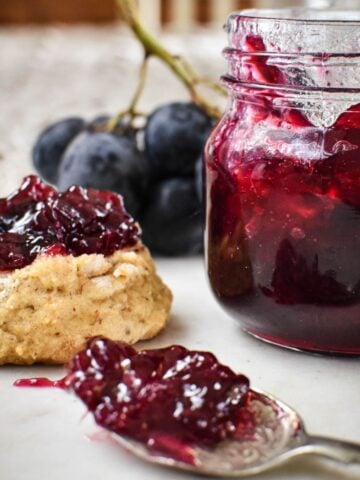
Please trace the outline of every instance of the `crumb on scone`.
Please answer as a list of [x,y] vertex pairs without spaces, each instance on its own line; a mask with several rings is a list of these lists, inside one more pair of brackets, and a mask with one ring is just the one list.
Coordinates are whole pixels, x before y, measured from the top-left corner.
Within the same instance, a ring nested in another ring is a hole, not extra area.
[[31,364],[36,362],[53,363],[67,363],[89,337],[99,335],[132,343],[153,337],[164,327],[168,319],[172,298],[172,294],[156,273],[155,265],[146,247],[139,243],[134,247],[118,250],[110,256],[99,254],[86,254],[75,257],[71,255],[40,255],[29,265],[20,269],[0,273],[0,363]]

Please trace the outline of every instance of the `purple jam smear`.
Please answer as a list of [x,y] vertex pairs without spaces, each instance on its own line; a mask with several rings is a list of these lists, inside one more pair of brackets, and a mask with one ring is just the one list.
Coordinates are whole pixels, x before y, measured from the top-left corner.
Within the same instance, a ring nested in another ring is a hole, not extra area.
[[97,423],[103,427],[124,436],[130,437],[158,450],[171,452],[173,457],[176,450],[186,451],[191,445],[211,446],[227,438],[236,436],[237,432],[242,432],[252,424],[246,409],[249,387],[249,381],[245,376],[236,374],[229,368],[219,363],[215,356],[207,352],[191,351],[181,346],[172,346],[160,349],[137,351],[128,345],[103,338],[90,339],[84,350],[78,353],[71,362],[68,368],[68,384],[82,400],[93,414]]
[[74,186],[62,193],[43,183],[35,176],[27,176],[19,189],[7,197],[0,199],[0,270],[11,270],[24,267],[32,263],[39,254],[57,255],[62,254],[77,256],[84,254],[100,253],[106,255],[111,255],[118,249],[135,245],[139,239],[140,231],[139,226],[125,210],[122,197],[112,192],[89,189]]

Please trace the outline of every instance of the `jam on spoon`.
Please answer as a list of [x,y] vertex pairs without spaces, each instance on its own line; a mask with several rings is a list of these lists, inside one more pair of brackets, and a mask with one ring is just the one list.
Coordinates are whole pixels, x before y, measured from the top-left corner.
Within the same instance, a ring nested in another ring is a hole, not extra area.
[[195,443],[204,446],[211,446],[233,435],[244,428],[244,421],[248,420],[245,408],[249,386],[249,381],[245,376],[236,374],[229,368],[219,363],[212,353],[191,351],[176,345],[161,349],[137,351],[128,345],[103,338],[94,338],[88,342],[84,350],[77,354],[69,365],[68,384],[87,406],[98,424],[116,433],[130,437],[146,444],[155,449],[179,451]]
[[211,353],[191,351],[179,346],[137,352],[131,347],[123,343],[111,341],[100,336],[89,340],[84,349],[76,355],[68,367],[68,374],[63,380],[53,381],[44,378],[17,380],[15,386],[59,387],[73,390],[83,401],[94,416],[97,423],[108,430],[115,441],[137,456],[147,461],[207,475],[246,477],[273,468],[298,455],[317,454],[342,463],[355,463],[360,465],[360,445],[340,440],[308,435],[298,414],[288,406],[271,396],[249,388],[249,380],[242,375],[237,375],[227,367],[220,364]]
[[245,438],[251,436],[253,432],[252,416],[246,407],[248,401],[249,381],[245,376],[234,373],[231,369],[219,363],[213,354],[206,352],[192,351],[176,345],[160,349],[137,351],[129,345],[100,337],[95,337],[87,342],[85,348],[76,355],[68,366],[68,373],[64,380],[55,383],[45,379],[18,380],[16,386],[48,386],[63,387],[73,390],[82,400],[93,414],[97,424],[117,434],[139,441],[151,449],[188,463],[192,462],[192,446],[211,447],[226,439],[238,437]]
[[19,189],[7,197],[0,199],[0,270],[11,270],[24,267],[33,262],[38,254],[69,254],[75,256],[83,254],[101,253],[105,255],[110,255],[118,249],[135,245],[139,238],[140,228],[125,210],[122,197],[116,193],[74,186],[63,192],[58,192],[53,188],[45,184],[36,176],[27,176]]

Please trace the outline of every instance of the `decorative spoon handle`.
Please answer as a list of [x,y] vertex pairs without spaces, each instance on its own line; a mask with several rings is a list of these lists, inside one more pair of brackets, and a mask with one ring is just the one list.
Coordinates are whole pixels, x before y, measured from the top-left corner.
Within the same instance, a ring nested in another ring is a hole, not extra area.
[[332,459],[341,463],[350,464],[360,464],[360,444],[321,436],[308,436],[308,443],[303,447],[307,452],[317,454]]

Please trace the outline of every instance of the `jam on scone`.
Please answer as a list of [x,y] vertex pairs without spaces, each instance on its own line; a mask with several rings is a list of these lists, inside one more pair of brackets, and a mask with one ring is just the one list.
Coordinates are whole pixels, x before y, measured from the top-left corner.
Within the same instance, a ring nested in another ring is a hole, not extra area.
[[73,187],[62,193],[43,183],[35,176],[28,176],[17,191],[0,201],[0,364],[9,363],[29,364],[35,362],[66,363],[90,336],[103,335],[130,343],[153,336],[164,327],[168,317],[171,301],[171,293],[156,274],[155,266],[147,249],[140,241],[140,227],[125,210],[121,196],[111,192]]
[[88,189],[74,186],[62,193],[56,191],[53,187],[46,185],[36,176],[27,176],[18,190],[6,198],[0,199],[0,269],[5,270],[11,270],[31,264],[40,253],[56,253],[69,254],[76,256],[83,254],[102,254],[107,256],[113,254],[117,249],[134,246],[139,239],[140,228],[125,210],[122,199],[119,195],[111,192]]

